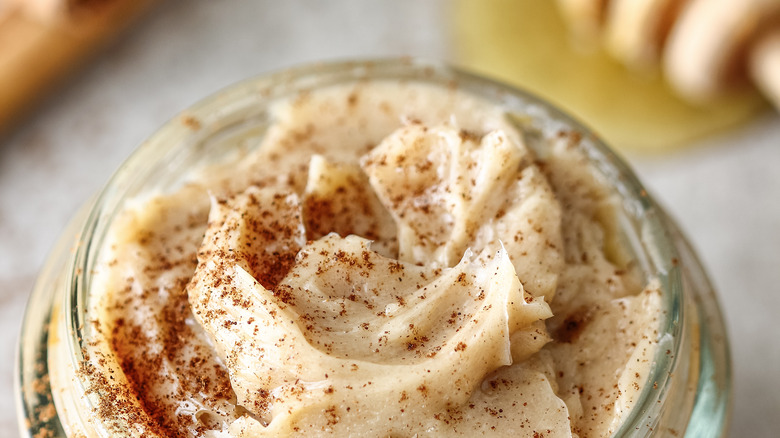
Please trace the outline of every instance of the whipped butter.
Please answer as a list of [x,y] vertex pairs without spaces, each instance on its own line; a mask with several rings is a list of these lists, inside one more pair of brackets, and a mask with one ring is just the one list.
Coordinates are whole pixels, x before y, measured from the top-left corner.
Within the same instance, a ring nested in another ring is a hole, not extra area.
[[603,184],[577,147],[578,136],[564,132],[531,148],[524,133],[494,105],[457,89],[412,82],[376,80],[330,86],[285,98],[272,105],[269,128],[256,149],[222,163],[194,171],[186,184],[169,192],[152,194],[128,203],[112,223],[94,273],[88,305],[93,331],[80,372],[91,384],[85,391],[95,401],[94,427],[133,435],[229,437],[274,436],[532,436],[536,437],[609,436],[619,428],[639,396],[655,356],[661,301],[658,281],[641,278],[636,265],[621,246],[614,214],[615,194]]

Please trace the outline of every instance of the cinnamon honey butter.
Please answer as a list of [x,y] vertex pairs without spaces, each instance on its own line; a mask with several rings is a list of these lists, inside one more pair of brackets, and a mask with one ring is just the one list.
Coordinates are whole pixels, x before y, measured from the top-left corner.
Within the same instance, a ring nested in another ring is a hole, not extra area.
[[87,305],[91,330],[77,374],[86,382],[85,396],[95,400],[91,422],[104,431],[141,436],[248,437],[308,436],[460,436],[599,437],[612,435],[627,418],[646,381],[657,348],[661,298],[659,281],[644,278],[617,235],[614,189],[603,183],[577,146],[579,135],[563,130],[553,137],[533,138],[494,104],[459,89],[420,82],[374,79],[325,86],[281,98],[269,107],[267,129],[252,147],[216,163],[193,170],[184,184],[139,196],[124,204],[108,230],[94,270]]

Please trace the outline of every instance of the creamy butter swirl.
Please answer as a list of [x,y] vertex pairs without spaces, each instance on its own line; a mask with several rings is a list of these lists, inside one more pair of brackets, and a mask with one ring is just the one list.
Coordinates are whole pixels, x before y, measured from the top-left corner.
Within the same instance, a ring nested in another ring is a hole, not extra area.
[[94,335],[83,368],[93,374],[88,393],[101,395],[95,419],[108,429],[143,436],[249,437],[254,436],[513,436],[578,437],[611,435],[630,412],[652,364],[661,305],[658,281],[641,279],[615,232],[613,193],[602,184],[576,146],[577,136],[563,132],[532,152],[520,131],[493,105],[458,90],[416,83],[372,81],[328,87],[283,99],[272,105],[271,124],[258,149],[225,165],[205,168],[180,190],[129,203],[111,226],[96,273],[90,305]]
[[[187,291],[196,318],[209,333],[228,367],[238,403],[253,412],[261,423],[244,425],[253,435],[303,433],[315,431],[408,434],[447,429],[438,418],[463,407],[488,374],[513,363],[510,337],[520,330],[545,332],[536,323],[553,315],[544,299],[525,293],[508,253],[518,253],[518,237],[505,245],[500,237],[524,236],[512,223],[526,199],[552,194],[549,188],[533,181],[534,174],[518,175],[521,149],[500,132],[488,135],[479,145],[450,127],[429,128],[414,125],[398,130],[362,160],[371,184],[398,224],[398,259],[383,256],[373,250],[371,241],[354,235],[344,237],[332,233],[305,244],[304,203],[331,190],[334,181],[346,181],[356,169],[328,164],[321,156],[313,157],[303,201],[294,193],[275,188],[251,188],[227,201],[213,201],[208,228],[199,255],[199,265]],[[490,194],[514,185],[529,185],[529,194],[491,222],[505,198]],[[352,210],[356,223],[377,222],[371,214],[383,214],[376,208]],[[476,420],[465,414],[458,427],[467,428]],[[344,219],[320,217],[318,223]]]

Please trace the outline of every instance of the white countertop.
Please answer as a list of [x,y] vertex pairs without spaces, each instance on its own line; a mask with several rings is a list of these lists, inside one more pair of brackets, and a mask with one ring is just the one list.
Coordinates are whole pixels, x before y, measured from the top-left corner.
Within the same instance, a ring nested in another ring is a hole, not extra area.
[[[256,1],[170,0],[43,104],[24,126],[0,143],[0,352],[7,360],[0,362],[0,429],[10,434],[17,428],[12,389],[14,349],[25,301],[48,251],[77,207],[102,186],[110,175],[141,141],[172,116],[204,96],[248,76],[314,60],[405,55],[450,60],[441,0],[437,2],[286,1]],[[628,158],[650,190],[684,228],[698,250],[718,290],[730,334],[734,364],[735,399],[731,434],[735,436],[775,436],[780,426],[780,288],[780,116],[768,114],[748,126],[671,155]]]

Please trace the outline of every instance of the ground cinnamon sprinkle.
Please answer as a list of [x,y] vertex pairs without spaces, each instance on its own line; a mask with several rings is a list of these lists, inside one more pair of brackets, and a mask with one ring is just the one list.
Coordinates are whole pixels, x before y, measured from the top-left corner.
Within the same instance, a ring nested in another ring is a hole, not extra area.
[[[617,266],[605,256],[603,240],[612,232],[602,220],[608,195],[591,174],[582,170],[571,144],[582,140],[575,132],[558,136],[565,147],[538,161],[506,122],[481,103],[452,89],[435,91],[422,85],[360,83],[332,92],[305,92],[281,106],[287,115],[271,128],[260,151],[174,193],[164,195],[120,214],[102,277],[111,288],[99,304],[101,311],[89,324],[109,350],[101,351],[99,342],[92,343],[79,370],[96,402],[95,415],[112,428],[130,422],[146,433],[167,436],[198,436],[238,424],[250,431],[297,435],[356,433],[405,436],[426,431],[463,436],[519,430],[534,437],[603,435],[615,414],[615,403],[629,391],[639,391],[639,371],[627,389],[617,385],[629,357],[653,334],[645,329],[655,321],[637,310],[658,297],[642,293],[631,266]],[[200,121],[185,117],[180,122],[200,130]]]
[[[87,394],[99,394],[96,413],[107,425],[118,424],[117,420],[129,421],[150,432],[174,437],[185,431],[196,433],[207,430],[206,425],[198,423],[194,413],[181,409],[181,401],[189,398],[193,394],[202,394],[203,399],[226,400],[235,399],[225,367],[214,361],[215,353],[212,347],[199,340],[203,336],[194,328],[185,289],[196,263],[193,257],[202,239],[205,217],[201,214],[201,221],[185,216],[156,232],[159,222],[134,224],[142,228],[132,234],[137,242],[136,252],[146,254],[144,265],[136,270],[140,274],[125,279],[125,286],[109,297],[106,319],[91,322],[99,328],[109,328],[111,349],[127,381],[126,385],[93,365],[106,363],[105,353],[98,351],[85,358],[79,371],[91,384],[87,389]],[[158,306],[160,313],[150,315],[157,330],[149,331],[149,320],[139,318],[136,312]],[[177,236],[178,244],[171,246],[167,244],[168,236]],[[160,369],[170,369],[172,374],[160,373]],[[166,207],[159,212],[167,216]],[[117,266],[119,262],[115,261],[110,265]],[[171,416],[172,411],[180,412]]]

